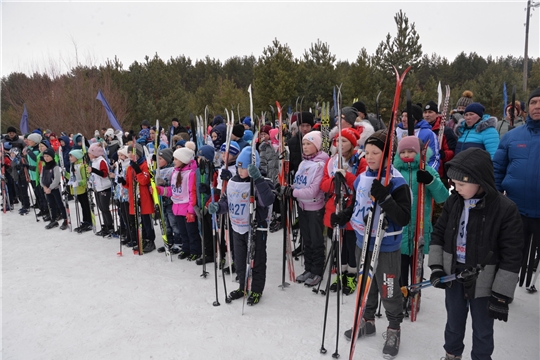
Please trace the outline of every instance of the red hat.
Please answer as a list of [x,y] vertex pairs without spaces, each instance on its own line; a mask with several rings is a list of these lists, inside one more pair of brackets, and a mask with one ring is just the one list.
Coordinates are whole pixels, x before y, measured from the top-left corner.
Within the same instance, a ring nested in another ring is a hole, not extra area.
[[[354,147],[356,147],[359,139],[360,139],[360,133],[354,128],[346,128],[341,130],[341,136],[347,139],[353,146]],[[338,138],[339,137],[336,137],[336,143]]]

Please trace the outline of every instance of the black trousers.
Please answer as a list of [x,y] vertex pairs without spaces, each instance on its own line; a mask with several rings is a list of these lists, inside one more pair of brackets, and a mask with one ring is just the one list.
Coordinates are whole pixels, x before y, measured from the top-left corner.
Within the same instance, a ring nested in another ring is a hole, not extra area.
[[252,276],[251,287],[252,292],[262,293],[264,289],[266,280],[266,275],[267,253],[266,249],[267,245],[267,231],[256,231],[256,239],[253,240],[252,257],[248,256],[248,245],[250,232],[242,234],[232,231],[234,243],[236,270],[239,280],[240,287],[239,288],[243,290],[245,287],[245,280],[248,261],[253,260],[253,263],[251,269]]

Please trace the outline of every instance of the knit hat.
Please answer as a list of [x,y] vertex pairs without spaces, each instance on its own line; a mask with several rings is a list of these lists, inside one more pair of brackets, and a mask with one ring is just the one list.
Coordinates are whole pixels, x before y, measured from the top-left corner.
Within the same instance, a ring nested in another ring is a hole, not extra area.
[[[229,150],[229,155],[234,156],[238,155],[240,152],[240,147],[238,143],[234,141],[230,141]],[[226,143],[223,143],[221,146],[220,151],[224,153],[226,150]]]
[[196,144],[192,141],[188,141],[185,143],[185,147],[192,150],[193,151],[197,150],[196,149]]
[[7,142],[4,142],[3,145],[4,149],[10,151],[8,150],[12,149],[12,147],[11,143]]
[[412,115],[416,122],[423,120],[423,112],[421,107],[417,105],[412,105],[411,109]]
[[105,133],[104,136],[104,138],[110,138],[112,139],[115,135],[114,130],[112,128],[108,128]]
[[315,125],[314,124],[314,116],[312,113],[308,112],[302,112],[297,115],[297,118],[299,125],[305,123],[310,125],[311,126]]
[[[358,140],[360,139],[360,135],[358,131],[356,129],[352,128],[345,128],[347,129],[342,129],[341,134],[341,136],[345,138],[352,144],[353,148],[357,146]],[[338,138],[337,136],[336,139]]]
[[252,125],[251,118],[248,116],[247,116],[242,120],[242,124],[247,125],[249,127],[253,126]]
[[244,134],[243,139],[248,142],[252,140],[254,135],[252,131],[250,130],[245,130]]
[[447,177],[453,180],[474,184],[479,184],[477,180],[476,180],[471,176],[467,174],[460,169],[456,168],[455,166],[451,166],[447,171]]
[[438,113],[438,108],[437,104],[433,101],[430,100],[424,107],[424,111],[426,111],[430,110],[436,112],[434,113]]
[[322,143],[322,137],[321,132],[317,131],[312,131],[303,136],[303,141],[306,140],[314,144],[318,152],[320,150]]
[[146,119],[142,121],[141,126],[147,126],[149,129],[151,126],[150,122]]
[[[359,114],[359,111],[354,107],[346,107],[342,109],[341,113],[344,117],[346,122],[353,126],[355,126],[354,125]],[[364,108],[365,110],[365,105]]]
[[171,121],[171,123],[174,122],[180,123],[179,122],[178,118],[174,117],[176,118],[172,118]]
[[244,134],[245,129],[243,125],[241,124],[238,124],[234,125],[232,130],[232,134],[239,138],[242,138]]
[[98,143],[92,143],[88,149],[88,153],[89,153],[96,157],[103,156],[104,156],[104,150],[102,146]]
[[[144,152],[143,148],[141,144],[135,143],[135,151],[136,155],[140,158],[142,158],[144,154]],[[130,145],[128,148],[128,153],[133,153],[133,145]]]
[[49,148],[46,149],[43,153],[43,155],[48,155],[54,159],[55,155],[55,153],[53,149],[49,147]]
[[269,135],[272,128],[268,125],[265,125],[261,127],[260,132],[261,133],[265,133]]
[[415,136],[406,136],[401,139],[398,144],[397,151],[398,154],[405,150],[413,150],[416,154],[420,153],[420,139]]
[[74,149],[69,152],[69,154],[73,156],[78,160],[82,159],[83,157],[83,153],[81,149]]
[[178,160],[184,164],[188,164],[194,157],[194,151],[186,147],[175,150],[173,154],[174,158]]
[[528,100],[527,105],[529,105],[532,98],[537,97],[539,97],[540,95],[540,87],[537,88],[533,91],[531,93]]
[[213,161],[215,155],[215,151],[213,147],[208,145],[204,145],[199,149],[198,154],[199,157],[203,157],[210,162]]
[[166,148],[164,149],[159,151],[158,154],[161,157],[165,160],[167,164],[171,163],[173,158],[173,150],[170,148]]
[[129,156],[128,147],[129,146],[124,146],[118,150],[117,153],[123,155],[127,157]]
[[185,147],[186,141],[182,139],[182,140],[177,141],[176,146],[178,146]]
[[[384,147],[386,142],[386,138],[388,133],[386,129],[382,130],[379,130],[375,132],[366,140],[365,145],[366,146],[369,144],[376,146],[380,149],[384,151]],[[397,149],[395,138],[394,137],[393,146],[395,148],[391,149],[395,152]]]
[[28,135],[28,140],[32,141],[37,144],[39,144],[41,142],[42,138],[42,136],[36,133],[30,133],[32,134]]
[[15,127],[11,126],[10,125],[7,129],[7,133],[8,133],[12,132],[17,133],[17,131]]
[[481,118],[483,117],[485,109],[484,106],[479,103],[471,103],[471,104],[467,106],[464,112],[465,113],[472,112],[476,114]]
[[360,113],[363,113],[366,118],[367,118],[367,110],[366,106],[363,102],[359,101],[357,101],[351,106],[354,108]]
[[473,103],[472,96],[473,98],[473,94],[471,91],[467,90],[465,91],[464,91],[461,98],[459,98],[456,104],[456,107],[462,106],[466,107],[472,103]]
[[[241,152],[236,161],[236,166],[239,168],[247,169],[250,163],[252,162],[251,157],[251,148],[250,146],[246,146]],[[259,153],[255,150],[256,156],[256,164],[255,164],[258,168],[260,165],[260,158]]]

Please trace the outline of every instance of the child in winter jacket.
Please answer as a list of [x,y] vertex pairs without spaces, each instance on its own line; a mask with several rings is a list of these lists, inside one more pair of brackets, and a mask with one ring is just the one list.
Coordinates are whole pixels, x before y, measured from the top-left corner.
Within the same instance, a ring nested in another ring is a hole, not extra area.
[[[131,238],[137,240],[136,242],[127,244],[128,247],[133,247],[134,251],[140,253],[138,243],[140,240],[143,246],[142,253],[147,253],[155,250],[155,235],[152,218],[154,211],[154,206],[152,197],[149,189],[150,183],[150,175],[146,159],[143,148],[141,144],[137,144],[128,146],[128,152],[130,159],[130,165],[127,170],[125,178],[119,176],[118,181],[128,190],[129,198],[129,212],[128,227],[131,232]],[[140,219],[136,219],[142,229],[141,233],[142,239],[139,239],[138,230],[136,226],[135,211],[136,205],[139,209]],[[138,188],[139,200],[135,196]]]
[[91,165],[88,165],[87,171],[90,176],[92,187],[95,192],[95,197],[97,205],[102,214],[104,222],[100,231],[95,234],[98,236],[110,236],[114,231],[114,225],[112,215],[109,208],[111,197],[111,183],[108,175],[109,173],[109,167],[104,157],[105,151],[100,143],[93,143],[88,149],[88,154],[91,161]]
[[[330,218],[331,214],[336,212],[335,195],[336,186],[335,181],[335,175],[339,172],[344,183],[341,188],[342,210],[350,205],[353,200],[352,196],[352,190],[356,179],[359,174],[365,171],[367,164],[364,158],[363,151],[356,149],[357,143],[361,136],[355,128],[346,128],[341,131],[341,145],[337,144],[335,146],[341,146],[342,162],[341,168],[339,168],[339,151],[328,160],[324,169],[323,178],[321,184],[321,190],[329,196],[325,207],[324,224],[327,228],[328,235],[332,239],[334,230],[330,222]],[[337,276],[329,289],[335,292],[338,288],[338,280],[342,283],[340,287],[345,295],[350,295],[355,291],[357,282],[357,268],[355,251],[356,247],[356,236],[353,229],[348,222],[342,231],[343,237],[340,256],[341,266],[341,278]],[[335,139],[340,139],[338,135]]]
[[[252,261],[253,265],[251,269],[252,279],[250,293],[247,301],[248,305],[254,305],[260,302],[264,289],[266,280],[266,264],[267,260],[266,243],[271,207],[274,201],[274,196],[270,180],[263,178],[258,168],[260,164],[260,157],[256,151],[256,164],[252,164],[251,156],[252,152],[251,146],[246,146],[238,157],[236,164],[238,169],[238,174],[231,178],[219,201],[208,204],[208,210],[210,214],[220,214],[228,212],[231,219],[235,258],[236,263],[241,265],[236,268],[239,282],[239,288],[231,292],[229,298],[233,300],[239,299],[247,295],[246,290],[246,268],[245,264]],[[252,224],[250,224],[250,180],[254,181],[255,201],[256,207],[255,211],[257,231],[255,239],[251,239],[252,244],[249,244]],[[255,247],[249,253],[250,245]]]
[[70,151],[69,155],[70,167],[70,172],[66,175],[69,179],[68,183],[71,187],[72,194],[75,196],[75,205],[80,204],[82,212],[82,221],[79,226],[74,229],[75,232],[80,233],[92,230],[95,232],[95,219],[91,212],[87,190],[87,174],[85,166],[83,163],[83,150],[75,149]]
[[288,197],[293,196],[297,200],[299,207],[299,219],[300,229],[303,239],[305,267],[305,271],[295,279],[299,283],[303,283],[307,286],[315,286],[321,282],[323,275],[325,259],[325,245],[323,233],[323,219],[325,202],[324,193],[320,187],[323,176],[323,170],[329,157],[326,153],[321,151],[322,137],[320,131],[312,131],[304,135],[302,142],[302,153],[303,159],[300,163],[292,186],[282,187],[282,193]]
[[[382,353],[389,356],[396,356],[399,350],[400,336],[400,325],[403,319],[403,302],[399,284],[401,265],[401,249],[402,228],[410,222],[411,198],[410,188],[401,174],[394,168],[390,169],[391,178],[385,187],[383,178],[386,174],[386,167],[380,168],[387,136],[387,130],[378,130],[366,140],[365,151],[365,158],[368,166],[367,170],[359,175],[354,183],[354,195],[355,201],[346,209],[338,214],[332,214],[330,219],[333,226],[337,224],[344,225],[350,220],[357,237],[357,259],[359,259],[362,248],[366,245],[365,222],[371,210],[373,217],[373,227],[369,235],[369,245],[367,252],[372,252],[381,211],[384,211],[387,222],[381,244],[376,268],[372,278],[364,314],[359,325],[358,337],[371,335],[375,334],[375,314],[378,304],[378,295],[380,294],[389,324],[386,334],[386,340]],[[349,340],[352,336],[352,330],[346,330],[345,335]],[[373,209],[372,197],[377,201],[377,207]],[[381,180],[376,178],[381,170]],[[362,267],[363,263],[358,262],[358,266]]]
[[63,219],[63,223],[60,227],[61,231],[67,229],[68,225],[66,210],[62,201],[62,196],[60,192],[61,172],[60,168],[56,163],[54,159],[55,155],[53,148],[47,148],[42,155],[45,162],[40,178],[40,183],[47,198],[51,211],[51,222],[44,228],[50,229],[59,225],[57,221],[58,219],[58,208],[60,211],[60,219]]
[[186,259],[189,261],[195,261],[201,257],[201,239],[199,233],[197,219],[195,212],[195,206],[197,202],[196,176],[197,164],[194,158],[194,152],[187,146],[183,148],[175,150],[173,154],[174,167],[169,181],[170,185],[166,187],[160,186],[156,187],[158,191],[159,195],[170,197],[172,201],[172,211],[176,218],[182,249],[177,257],[180,259]]
[[213,161],[214,157],[214,148],[208,145],[204,145],[199,149],[197,159],[198,163],[197,174],[197,205],[196,210],[198,218],[200,222],[201,232],[204,235],[203,240],[203,251],[201,259],[197,260],[196,264],[201,265],[213,262],[214,260],[214,249],[216,244],[214,244],[212,232],[212,216],[206,210],[206,204],[210,201],[211,191],[211,184],[214,180],[214,173],[215,173]]
[[[169,246],[169,250],[171,254],[176,254],[180,253],[181,249],[180,229],[179,224],[173,211],[173,203],[170,197],[161,197],[162,209],[164,215],[166,228],[167,244],[157,249],[160,254],[166,251],[165,246]],[[159,150],[157,160],[159,163],[159,174],[156,172],[155,180],[157,186],[167,187],[171,185],[170,180],[174,169],[173,162],[173,148],[167,148],[165,149]]]
[[[473,338],[471,355],[472,359],[490,359],[494,348],[494,319],[507,322],[508,318],[509,304],[514,295],[520,269],[524,238],[521,218],[516,204],[507,197],[497,191],[495,183],[494,172],[490,154],[483,149],[471,148],[457,154],[446,166],[448,177],[453,181],[455,190],[445,203],[443,210],[432,232],[428,264],[432,271],[430,279],[432,286],[445,290],[445,302],[447,317],[444,337],[445,341],[446,359],[461,359],[463,353],[467,316],[471,313]],[[484,269],[476,276],[467,277],[450,282],[442,282],[441,278],[448,274],[458,274],[467,269],[476,269],[480,264],[486,264]]]
[[128,190],[122,186],[122,184],[117,180],[121,177],[125,179],[127,170],[129,166],[130,162],[129,158],[128,147],[124,146],[117,151],[118,160],[113,165],[114,172],[109,173],[110,178],[114,180],[113,197],[117,207],[120,220],[118,232],[122,245],[126,245],[132,242],[136,242],[135,238],[131,239],[131,233],[128,229],[129,217],[129,197]]
[[[416,218],[419,200],[418,195],[418,188],[420,184],[424,184],[425,188],[424,195],[424,230],[423,234],[424,243],[419,245],[419,254],[423,259],[423,254],[428,254],[432,228],[431,216],[432,212],[432,201],[443,204],[450,195],[440,178],[438,172],[429,166],[424,166],[425,170],[420,170],[421,142],[416,136],[406,136],[401,139],[398,144],[397,155],[394,160],[394,167],[401,173],[411,189],[413,193],[411,216],[411,220],[409,224],[403,227],[401,246],[401,269],[400,286],[404,287],[409,285],[409,269],[413,267],[412,258],[414,245]],[[431,148],[427,147],[426,159],[430,157]],[[412,279],[413,284],[416,279]]]

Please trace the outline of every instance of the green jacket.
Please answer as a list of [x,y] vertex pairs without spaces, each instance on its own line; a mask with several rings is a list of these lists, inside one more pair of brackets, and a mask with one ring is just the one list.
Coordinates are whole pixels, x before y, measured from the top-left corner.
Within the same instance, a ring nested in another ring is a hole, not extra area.
[[[418,186],[416,174],[419,169],[420,159],[420,154],[417,154],[413,162],[406,163],[396,154],[394,162],[394,166],[403,176],[409,185],[413,193],[411,219],[409,225],[403,227],[401,249],[401,253],[407,255],[412,255],[414,247],[414,233],[416,225],[416,220],[418,197]],[[432,200],[438,203],[444,203],[449,196],[449,192],[440,179],[438,172],[430,166],[424,167],[434,178],[432,182],[425,186],[425,193],[424,228],[424,238],[425,242],[423,250],[424,254],[428,254],[431,237],[432,227],[431,219],[432,211]],[[429,159],[431,150],[428,148],[427,159]]]

